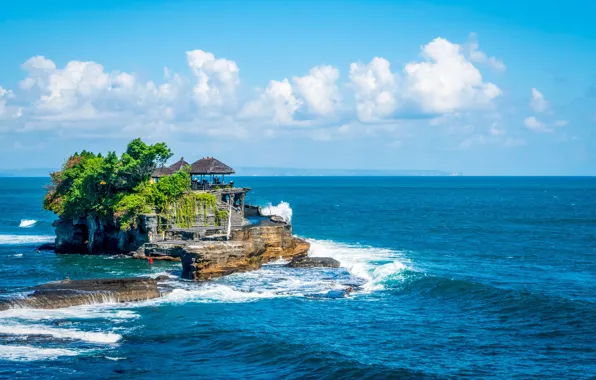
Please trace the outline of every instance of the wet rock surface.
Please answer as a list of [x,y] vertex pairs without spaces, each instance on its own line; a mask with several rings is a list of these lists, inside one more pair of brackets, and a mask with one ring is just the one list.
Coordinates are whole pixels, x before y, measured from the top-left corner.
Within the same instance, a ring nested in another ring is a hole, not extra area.
[[130,302],[141,301],[160,297],[162,293],[158,287],[158,280],[150,278],[110,278],[106,279],[74,280],[67,280],[40,285],[33,288],[33,293],[25,298],[0,300],[0,310],[6,310],[12,308],[27,308],[52,309],[89,304]]
[[292,259],[292,261],[286,266],[293,268],[311,268],[320,267],[337,268],[340,266],[340,262],[332,258],[324,257],[316,257],[300,256]]

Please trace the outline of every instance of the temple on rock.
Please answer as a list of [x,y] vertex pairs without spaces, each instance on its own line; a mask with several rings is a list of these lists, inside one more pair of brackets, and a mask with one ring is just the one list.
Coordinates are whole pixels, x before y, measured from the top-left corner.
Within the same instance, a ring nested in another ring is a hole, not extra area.
[[[250,188],[242,187],[236,187],[233,180],[229,180],[229,176],[235,173],[234,169],[213,157],[204,157],[190,164],[182,158],[175,163],[168,167],[163,166],[155,169],[150,177],[155,184],[162,178],[184,169],[188,170],[190,174],[192,192],[196,194],[210,194],[215,196],[216,203],[200,210],[193,215],[189,221],[186,217],[182,227],[178,224],[170,225],[163,225],[163,221],[159,221],[162,233],[152,239],[158,239],[165,240],[170,239],[201,240],[207,237],[218,237],[230,234],[230,229],[248,224],[245,218],[245,197]],[[222,220],[221,216],[225,214],[227,220]]]

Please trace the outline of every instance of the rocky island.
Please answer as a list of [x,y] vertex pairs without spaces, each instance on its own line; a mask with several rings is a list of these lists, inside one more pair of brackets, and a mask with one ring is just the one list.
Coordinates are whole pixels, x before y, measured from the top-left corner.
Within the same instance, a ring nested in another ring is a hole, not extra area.
[[[51,174],[51,183],[44,201],[44,208],[57,214],[58,219],[54,224],[56,233],[55,252],[61,254],[126,254],[138,259],[181,261],[183,278],[198,280],[208,280],[236,272],[258,269],[263,264],[280,258],[289,259],[308,256],[309,243],[293,236],[291,224],[279,216],[263,216],[259,208],[244,204],[245,196],[252,189],[236,186],[234,181],[226,181],[226,177],[234,173],[233,169],[213,157],[205,157],[189,165],[183,158],[172,165],[164,166],[173,154],[163,142],[148,146],[138,138],[129,143],[125,152],[119,157],[113,152],[104,155],[83,151],[68,158],[61,170]],[[247,220],[249,215],[254,217],[252,223]]]

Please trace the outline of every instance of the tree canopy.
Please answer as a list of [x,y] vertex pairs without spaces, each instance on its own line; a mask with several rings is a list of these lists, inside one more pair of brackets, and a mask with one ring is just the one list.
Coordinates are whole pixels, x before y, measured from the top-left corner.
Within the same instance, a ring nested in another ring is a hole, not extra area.
[[190,173],[184,169],[169,176],[163,177],[156,184],[150,181],[151,174],[156,167],[161,166],[173,155],[165,143],[147,144],[140,139],[135,139],[129,143],[126,150],[119,158],[115,152],[110,152],[105,156],[85,151],[71,155],[60,170],[51,174],[51,181],[43,203],[45,209],[52,211],[58,215],[75,219],[89,216],[102,219],[112,218],[125,228],[134,223],[138,214],[153,212],[163,208],[190,189]]

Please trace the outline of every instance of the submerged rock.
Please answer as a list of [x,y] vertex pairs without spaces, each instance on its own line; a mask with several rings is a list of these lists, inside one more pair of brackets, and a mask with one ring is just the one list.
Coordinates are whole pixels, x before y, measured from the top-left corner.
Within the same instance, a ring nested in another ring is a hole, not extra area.
[[158,280],[150,278],[109,278],[107,279],[73,280],[67,280],[40,285],[33,288],[34,292],[26,298],[18,299],[12,299],[0,301],[0,310],[22,307],[44,309],[52,309],[89,304],[104,303],[115,303],[141,301],[160,297],[162,295],[157,285]]
[[300,257],[296,257],[286,266],[294,268],[308,268],[321,267],[338,268],[340,265],[339,261],[332,258],[326,257],[313,257],[304,256]]
[[37,248],[38,251],[52,251],[56,249],[56,244],[54,243],[44,243]]

